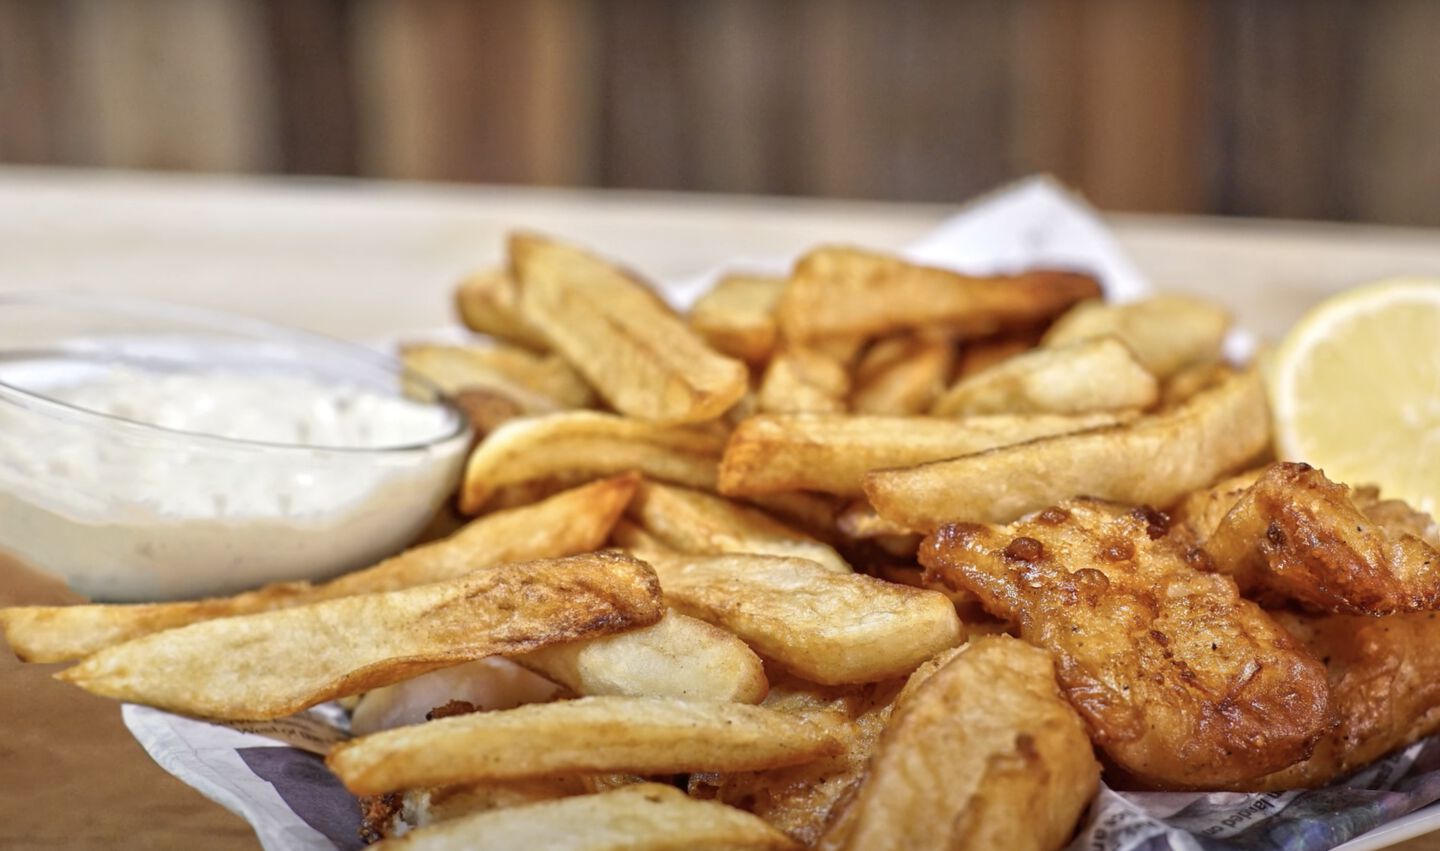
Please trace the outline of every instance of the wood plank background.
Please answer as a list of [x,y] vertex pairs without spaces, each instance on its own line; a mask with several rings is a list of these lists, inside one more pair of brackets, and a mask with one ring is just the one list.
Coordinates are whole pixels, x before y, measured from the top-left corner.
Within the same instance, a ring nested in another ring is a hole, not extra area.
[[0,162],[815,195],[955,202],[1020,174],[1052,171],[1107,208],[1440,225],[1440,2],[1433,0],[539,0],[0,0]]

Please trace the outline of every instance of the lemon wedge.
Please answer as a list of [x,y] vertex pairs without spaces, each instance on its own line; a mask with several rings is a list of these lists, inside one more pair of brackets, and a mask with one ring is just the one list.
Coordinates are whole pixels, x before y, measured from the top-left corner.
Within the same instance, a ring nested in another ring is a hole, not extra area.
[[1395,279],[1357,288],[1322,302],[1299,321],[1273,355],[1267,376],[1275,422],[1276,452],[1285,460],[1304,461],[1323,470],[1329,478],[1354,485],[1377,484],[1383,497],[1404,499],[1416,508],[1434,515],[1440,507],[1440,279]]

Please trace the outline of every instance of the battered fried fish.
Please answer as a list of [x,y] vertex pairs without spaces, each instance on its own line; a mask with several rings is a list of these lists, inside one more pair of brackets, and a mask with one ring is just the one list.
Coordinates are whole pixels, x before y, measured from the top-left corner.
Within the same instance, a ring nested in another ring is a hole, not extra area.
[[1380,501],[1374,488],[1355,492],[1326,478],[1321,471],[1301,463],[1276,463],[1266,468],[1202,542],[1217,570],[1233,576],[1244,593],[1268,603],[1292,600],[1319,611],[1376,615],[1440,609],[1440,552],[1423,538],[1429,519],[1394,501]]
[[1275,618],[1327,664],[1332,706],[1338,718],[1337,726],[1319,741],[1310,759],[1242,786],[1250,790],[1282,790],[1323,786],[1393,751],[1440,730],[1440,655],[1434,651],[1440,644],[1440,614],[1429,612],[1375,618],[1349,615],[1308,615],[1280,612]]
[[1238,784],[1303,760],[1330,723],[1325,668],[1254,603],[1241,598],[1232,579],[1198,570],[1188,562],[1189,548],[1167,534],[1167,518],[1155,511],[1078,498],[1003,527],[968,523],[947,525],[925,540],[919,557],[931,579],[974,592],[992,614],[1019,622],[1021,637],[1052,652],[1063,691],[1085,720],[1096,742],[1118,766],[1143,785],[1172,788],[1209,788]]

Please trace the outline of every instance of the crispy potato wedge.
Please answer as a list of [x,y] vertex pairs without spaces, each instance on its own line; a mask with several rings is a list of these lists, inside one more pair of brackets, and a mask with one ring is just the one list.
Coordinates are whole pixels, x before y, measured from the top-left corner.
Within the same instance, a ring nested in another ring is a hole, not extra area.
[[500,488],[549,478],[555,475],[600,477],[635,470],[655,479],[707,489],[714,489],[717,462],[727,440],[723,433],[711,429],[665,425],[596,412],[576,411],[511,421],[487,436],[470,455],[460,493],[460,511],[471,515],[482,510]]
[[397,836],[414,829],[474,814],[592,793],[584,779],[576,774],[556,777],[406,790],[402,793],[362,797],[360,803],[362,813],[361,838],[370,843]]
[[963,631],[953,605],[943,594],[897,585],[858,574],[840,574],[805,559],[750,555],[673,555],[652,557],[668,606],[732,631],[765,656],[803,679],[824,685],[870,682],[906,675],[922,661],[960,642]]
[[1074,414],[1148,408],[1158,400],[1160,386],[1123,343],[1113,337],[1099,337],[1060,347],[1038,349],[1014,356],[993,368],[958,381],[937,400],[931,412],[940,416],[1041,413]]
[[1004,416],[965,418],[853,416],[818,414],[759,415],[743,421],[730,436],[719,467],[718,483],[721,494],[745,496],[796,490],[810,490],[855,497],[863,495],[865,475],[872,470],[913,465],[961,456],[1048,436],[1097,428],[1123,421],[1127,417],[1118,414]]
[[1160,406],[1166,408],[1181,404],[1200,392],[1222,381],[1231,371],[1225,363],[1218,361],[1202,361],[1183,368],[1171,374],[1163,383],[1160,394]]
[[841,804],[860,782],[870,755],[890,716],[894,702],[905,680],[896,680],[860,685],[827,687],[790,678],[780,681],[763,705],[780,711],[805,713],[824,711],[835,712],[847,721],[844,751],[834,756],[822,758],[803,764],[760,771],[725,774],[699,773],[690,775],[689,792],[694,797],[717,800],[753,813],[808,847],[817,840]]
[[1107,304],[1097,300],[1078,305],[1057,320],[1044,336],[1041,346],[1056,347],[1105,336],[1116,336],[1129,347],[1142,365],[1158,378],[1165,379],[1185,367],[1202,362],[1220,360],[1222,343],[1231,321],[1228,312],[1213,303],[1193,297],[1174,294],[1165,294],[1123,304]]
[[851,384],[849,375],[841,361],[812,349],[797,347],[786,347],[776,354],[766,369],[756,398],[757,410],[765,412],[844,412]]
[[787,526],[756,509],[738,505],[724,498],[686,488],[642,480],[627,514],[668,549],[690,553],[749,553],[806,558],[838,572],[851,573],[851,567],[833,548]]
[[834,495],[801,491],[787,491],[745,496],[744,501],[759,507],[791,526],[821,540],[835,543],[835,522],[843,503]]
[[546,776],[570,772],[624,772],[644,775],[712,770],[727,771],[752,770],[799,763],[838,752],[842,745],[840,723],[824,713],[803,717],[739,703],[686,701],[670,698],[603,696],[517,707],[509,710],[461,715],[379,733],[340,744],[331,749],[326,762],[353,793],[374,794],[406,788]]
[[646,561],[646,554],[657,552],[666,553],[674,551],[647,530],[632,522],[622,518],[616,525],[610,537],[610,543],[613,547],[629,551]]
[[851,501],[838,516],[836,522],[838,529],[849,538],[860,540],[890,536],[914,534],[913,530],[885,519],[862,497]]
[[899,416],[918,415],[927,412],[943,390],[954,367],[956,352],[955,347],[947,341],[932,341],[916,340],[908,346],[902,357],[887,365],[867,371],[863,362],[857,373],[856,386],[850,397],[850,409],[857,413]]
[[0,626],[17,657],[33,663],[77,660],[106,647],[168,629],[217,618],[257,613],[358,594],[389,591],[460,577],[473,570],[509,562],[568,556],[600,548],[635,491],[638,479],[629,475],[603,480],[562,493],[531,506],[490,514],[472,521],[450,537],[412,548],[375,566],[317,585],[305,582],[278,583],[230,597],[171,603],[15,607],[0,610]]
[[1053,851],[1068,842],[1098,786],[1100,769],[1080,718],[1060,693],[1048,653],[1009,637],[978,638],[902,694],[847,816],[844,849],[1013,849],[1017,851]]
[[798,851],[798,844],[753,815],[717,803],[693,800],[672,786],[643,782],[596,794],[570,797],[473,814],[418,829],[375,847],[389,851],[513,851],[517,849],[565,849],[569,851],[752,851]]
[[538,354],[519,348],[507,346],[466,346],[431,344],[409,344],[401,347],[401,360],[405,366],[424,376],[446,393],[454,395],[468,389],[483,389],[496,391],[523,401],[532,398],[549,405],[526,413],[548,412],[553,410],[591,407],[595,402],[595,394],[576,371],[559,356]]
[[783,335],[793,342],[836,335],[876,336],[910,328],[943,326],[964,337],[982,337],[1006,329],[1038,323],[1057,315],[1079,301],[1100,296],[1099,284],[1091,277],[1069,272],[1038,270],[1011,277],[972,277],[946,270],[908,263],[897,257],[845,247],[821,247],[799,259],[775,313]]
[[496,269],[474,273],[460,282],[455,295],[455,306],[463,324],[472,330],[537,351],[548,351],[549,345],[544,335],[521,318],[519,308],[519,286],[508,271]]
[[583,696],[610,695],[667,697],[690,700],[759,703],[769,690],[761,660],[741,639],[719,628],[676,612],[668,612],[657,624],[616,634],[553,645],[512,658],[519,663]]
[[[1131,504],[1168,505],[1251,461],[1267,447],[1270,435],[1268,406],[1259,375],[1253,370],[1233,375],[1176,408],[1119,425],[1054,436],[943,461],[902,469],[878,470],[867,474],[864,488],[870,502],[884,518],[903,526],[929,531],[951,521],[1007,522],[1075,495],[1088,495]],[[722,461],[721,477],[722,491],[729,480]]]
[[1039,333],[1035,331],[1024,331],[971,341],[965,344],[961,349],[956,368],[956,380],[961,380],[993,367],[1011,358],[1034,348],[1039,343]]
[[457,579],[400,591],[356,596],[277,611],[209,621],[159,633],[102,650],[56,676],[93,693],[186,714],[223,719],[263,719],[280,717],[338,697],[359,693],[435,669],[496,654],[522,652],[557,643],[653,624],[663,615],[654,573],[642,562],[620,553],[609,552],[530,562],[481,571]]
[[633,417],[674,424],[716,419],[744,395],[749,380],[745,364],[711,350],[644,282],[610,263],[578,249],[536,235],[516,234],[510,238],[509,249],[514,274],[520,283],[520,310],[525,321],[542,331],[553,348],[562,354],[615,409]]
[[753,363],[764,363],[774,352],[778,337],[774,309],[786,284],[786,278],[740,275],[730,275],[721,279],[695,303],[689,314],[690,325],[718,352]]

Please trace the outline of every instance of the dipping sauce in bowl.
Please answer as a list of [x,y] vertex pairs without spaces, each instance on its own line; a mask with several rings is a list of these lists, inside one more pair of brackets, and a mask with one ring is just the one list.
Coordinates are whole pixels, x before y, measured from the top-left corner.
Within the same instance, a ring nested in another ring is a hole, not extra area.
[[272,581],[324,578],[373,563],[407,545],[455,488],[470,436],[464,418],[431,387],[393,361],[368,350],[254,321],[159,304],[49,295],[0,298],[0,548],[67,580],[76,590],[97,600],[128,601],[175,599],[233,592]]

